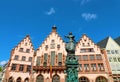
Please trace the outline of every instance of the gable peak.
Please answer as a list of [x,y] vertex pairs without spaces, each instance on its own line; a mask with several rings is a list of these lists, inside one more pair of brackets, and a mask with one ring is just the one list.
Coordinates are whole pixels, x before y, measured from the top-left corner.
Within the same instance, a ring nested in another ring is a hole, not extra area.
[[56,32],[57,28],[54,24],[52,27],[52,32]]

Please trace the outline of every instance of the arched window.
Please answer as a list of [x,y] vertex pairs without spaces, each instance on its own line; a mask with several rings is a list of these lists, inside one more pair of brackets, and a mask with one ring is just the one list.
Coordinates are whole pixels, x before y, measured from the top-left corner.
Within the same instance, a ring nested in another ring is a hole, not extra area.
[[60,78],[57,74],[53,76],[52,81],[53,82],[60,82]]
[[21,77],[17,78],[16,82],[21,82],[21,78],[19,78]]
[[13,78],[11,76],[8,80],[8,82],[13,82]]
[[23,81],[25,82],[29,82],[29,79],[27,78]]
[[108,82],[106,78],[102,76],[100,76],[96,78],[96,82]]
[[36,79],[36,82],[44,82],[44,77],[42,75],[38,75]]
[[89,82],[89,79],[85,77],[80,77],[79,80],[79,82]]

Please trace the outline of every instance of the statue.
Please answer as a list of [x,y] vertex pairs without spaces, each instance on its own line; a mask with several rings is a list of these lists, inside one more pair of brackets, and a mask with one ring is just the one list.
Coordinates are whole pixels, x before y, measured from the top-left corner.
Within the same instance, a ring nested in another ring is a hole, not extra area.
[[67,52],[66,63],[65,62],[66,66],[66,70],[65,70],[67,74],[66,82],[78,82],[78,60],[75,56],[75,52],[76,44],[75,39],[74,41],[75,36],[73,36],[71,32],[70,32],[68,36],[64,36],[69,39],[69,41],[66,45],[66,47],[65,47]]
[[64,36],[69,39],[69,41],[66,45],[66,51],[69,53],[74,53],[75,51],[75,42],[74,37],[76,36],[73,36],[71,32],[70,32],[68,36]]

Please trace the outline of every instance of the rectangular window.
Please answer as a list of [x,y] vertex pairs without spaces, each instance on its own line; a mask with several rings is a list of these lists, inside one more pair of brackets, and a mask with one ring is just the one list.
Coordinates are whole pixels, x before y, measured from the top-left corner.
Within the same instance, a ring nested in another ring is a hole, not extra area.
[[86,52],[86,49],[81,49],[80,52],[82,53]]
[[26,59],[26,57],[24,56],[22,56],[22,61],[25,61]]
[[111,50],[111,53],[114,54],[115,53],[114,50]]
[[58,66],[61,66],[62,64],[62,53],[58,53]]
[[102,60],[102,56],[99,54],[97,54],[96,57],[97,60]]
[[36,66],[40,66],[40,56],[37,57]]
[[76,55],[76,58],[79,60],[77,61],[81,61],[82,60],[81,55]]
[[115,58],[113,58],[114,62],[117,62],[117,58],[113,57]]
[[60,48],[60,44],[58,44],[57,46],[58,50]]
[[51,51],[51,65],[54,66],[55,55],[55,51]]
[[117,77],[113,77],[114,82],[118,82],[117,79]]
[[109,62],[112,62],[112,57],[109,57]]
[[49,49],[48,48],[48,45],[45,45],[45,50]]
[[19,71],[23,71],[24,69],[24,65],[20,65],[19,70]]
[[104,70],[104,66],[103,63],[99,63],[98,65],[98,69],[102,71]]
[[117,50],[115,50],[115,54],[119,54],[119,51]]
[[83,48],[85,45],[83,42],[82,44]]
[[89,71],[89,64],[84,64],[84,69],[85,71]]
[[13,71],[17,70],[16,69],[17,64],[12,64],[12,66],[11,70]]
[[119,71],[120,71],[120,64],[118,62],[116,65],[116,70]]
[[120,62],[120,56],[118,59],[118,62]]
[[92,71],[96,71],[96,64],[91,64],[91,69]]
[[90,45],[90,43],[86,43],[88,44],[89,47]]
[[54,43],[56,41],[52,40],[51,39],[51,43]]
[[47,64],[48,54],[46,53],[44,53],[44,64],[42,65],[47,66]]
[[31,66],[29,65],[27,65],[27,72],[30,72],[31,68]]
[[94,50],[95,49],[92,48],[88,49],[88,52],[94,52]]
[[79,64],[79,71],[82,71],[82,64]]
[[116,64],[111,63],[113,64],[111,64],[111,69],[112,71],[116,71]]
[[26,49],[26,53],[30,53],[30,49]]
[[55,44],[51,44],[51,49],[54,49],[55,48]]
[[23,48],[21,48],[20,47],[19,52],[23,52]]
[[107,54],[110,54],[110,50],[107,50]]
[[19,56],[17,55],[15,55],[14,60],[18,60]]
[[54,40],[51,40],[51,44],[50,48],[53,49],[55,48],[55,45]]
[[27,61],[31,62],[32,61],[32,57],[29,57],[29,60]]
[[118,81],[120,81],[120,77],[118,77]]
[[94,55],[90,55],[90,60],[94,60],[95,59]]
[[86,61],[88,60],[88,56],[87,55],[83,55],[83,58],[82,59]]

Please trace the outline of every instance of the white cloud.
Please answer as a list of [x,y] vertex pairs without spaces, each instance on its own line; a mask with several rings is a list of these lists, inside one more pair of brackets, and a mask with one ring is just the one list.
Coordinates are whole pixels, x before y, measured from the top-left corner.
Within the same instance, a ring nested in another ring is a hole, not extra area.
[[92,20],[97,18],[97,14],[86,13],[82,13],[81,16],[87,21]]
[[92,0],[81,0],[81,5],[85,4],[91,1]]
[[1,66],[5,65],[8,61],[9,60],[4,60],[0,62],[0,66]]
[[47,15],[50,15],[55,14],[55,10],[52,6],[52,8],[50,8],[50,10],[44,13]]

